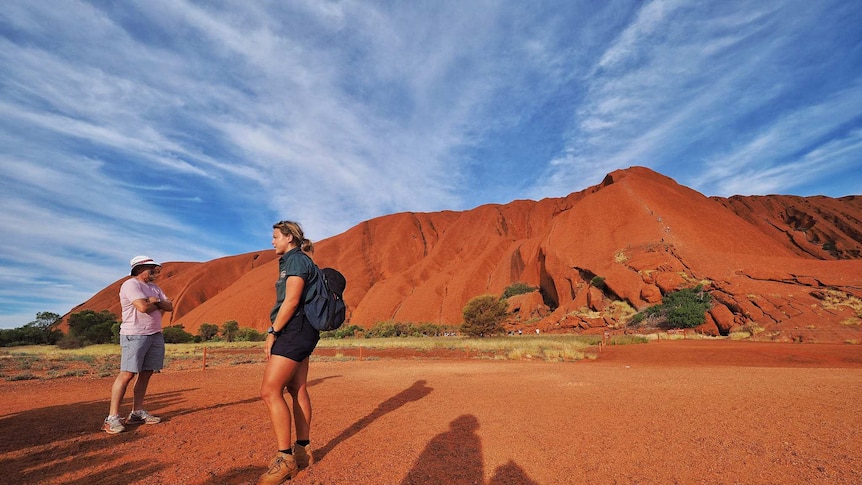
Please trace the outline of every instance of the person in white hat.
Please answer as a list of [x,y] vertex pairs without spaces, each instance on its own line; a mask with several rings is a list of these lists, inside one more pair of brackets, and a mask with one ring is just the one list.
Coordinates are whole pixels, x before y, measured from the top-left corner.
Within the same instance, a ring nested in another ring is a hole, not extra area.
[[[120,329],[121,357],[120,371],[112,386],[109,415],[105,420],[102,429],[111,435],[122,432],[127,424],[158,424],[161,419],[146,412],[142,407],[150,378],[155,371],[159,371],[163,367],[165,351],[164,338],[162,332],[162,316],[164,312],[173,310],[173,304],[154,282],[162,266],[146,256],[137,256],[131,259],[131,277],[122,284],[119,294],[122,311],[122,321]],[[132,410],[124,422],[120,416],[119,410],[129,383],[134,379]]]

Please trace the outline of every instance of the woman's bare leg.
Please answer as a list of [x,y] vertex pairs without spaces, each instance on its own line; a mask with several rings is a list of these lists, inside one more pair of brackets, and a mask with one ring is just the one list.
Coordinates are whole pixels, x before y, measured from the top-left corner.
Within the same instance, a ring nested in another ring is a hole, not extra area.
[[268,408],[272,425],[276,436],[278,450],[290,449],[292,444],[291,437],[291,414],[287,402],[284,397],[283,391],[287,384],[292,381],[298,368],[303,364],[281,356],[272,355],[267,362],[261,388],[261,396]]
[[292,378],[287,387],[289,392],[293,399],[293,411],[296,428],[296,434],[297,440],[308,440],[310,435],[310,429],[312,417],[312,404],[307,389],[307,378],[309,366],[309,358],[305,358],[298,366]]

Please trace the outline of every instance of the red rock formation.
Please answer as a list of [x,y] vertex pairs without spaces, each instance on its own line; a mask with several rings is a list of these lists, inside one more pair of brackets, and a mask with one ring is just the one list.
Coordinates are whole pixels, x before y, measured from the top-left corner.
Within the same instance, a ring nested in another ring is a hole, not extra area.
[[826,260],[839,259],[862,259],[862,196],[849,196],[836,199],[821,196],[805,197],[770,195],[772,196],[734,196],[727,199],[713,198],[732,210],[741,217],[757,227],[766,234],[787,245],[798,255]]
[[[540,287],[543,303],[552,311],[533,326],[545,331],[589,331],[601,327],[623,327],[632,313],[657,303],[668,292],[702,283],[717,302],[700,331],[721,335],[742,328],[759,328],[770,338],[803,341],[859,341],[862,312],[862,203],[858,196],[840,198],[780,196],[709,198],[646,168],[635,167],[610,173],[601,184],[563,198],[481,206],[465,212],[403,213],[376,218],[317,244],[315,258],[319,265],[338,267],[348,279],[345,299],[349,305],[349,323],[367,327],[384,320],[460,324],[462,308],[470,298],[484,293],[499,294],[515,281]],[[165,263],[160,284],[177,305],[165,324],[180,324],[194,334],[202,323],[221,324],[229,320],[261,330],[267,326],[277,268],[272,249],[201,263]],[[109,310],[120,314],[116,300],[120,280],[75,309]],[[534,301],[528,312],[540,311]]]

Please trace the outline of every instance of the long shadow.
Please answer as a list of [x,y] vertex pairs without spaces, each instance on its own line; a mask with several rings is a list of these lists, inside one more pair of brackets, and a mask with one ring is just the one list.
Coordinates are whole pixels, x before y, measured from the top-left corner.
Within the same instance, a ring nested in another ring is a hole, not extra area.
[[[406,477],[402,480],[401,485],[438,484],[471,485],[484,483],[483,472],[484,468],[481,441],[476,432],[479,428],[479,422],[474,415],[462,415],[451,422],[449,431],[439,434],[429,442]],[[514,484],[539,485],[529,478],[522,468],[510,460],[506,465],[498,467],[487,485],[509,485]]]
[[418,380],[408,388],[383,402],[376,407],[372,412],[357,421],[320,448],[315,450],[315,460],[321,460],[325,455],[339,444],[353,436],[373,422],[383,416],[397,409],[410,402],[417,401],[427,396],[434,389],[426,386],[427,380]]
[[[161,464],[136,460],[121,461],[111,450],[119,444],[134,442],[145,436],[135,432],[135,426],[129,427],[126,432],[109,437],[100,430],[109,403],[107,399],[48,406],[9,413],[0,417],[0,483],[37,483],[55,480],[61,476],[79,473],[83,470],[107,467],[103,470],[79,479],[67,479],[65,483],[76,484],[101,484],[129,483],[143,480],[167,466]],[[153,410],[167,421],[178,416],[230,406],[261,401],[259,396],[243,400],[168,413],[158,413],[159,409],[177,406],[185,401],[184,394],[199,388],[189,388],[147,395],[147,409]],[[228,480],[212,483],[238,483],[233,478],[247,477],[255,480],[260,469],[249,467],[221,478]],[[329,376],[309,381],[310,387],[340,376]],[[127,395],[123,405],[128,405],[131,397]]]
[[479,428],[479,423],[476,417],[472,415],[462,415],[451,422],[449,431],[440,434],[431,440],[418,458],[412,469],[402,481],[401,485],[414,485],[434,483],[459,484],[480,484],[484,482],[483,471],[484,469],[480,437],[475,433]]
[[[115,485],[119,483],[133,483],[144,481],[149,477],[167,467],[161,465],[157,465],[150,462],[139,460],[124,462],[106,470],[90,474],[80,479],[65,481],[64,485]],[[39,483],[37,482],[25,482],[28,483]],[[94,462],[90,460],[91,464]]]
[[495,470],[495,473],[489,481],[487,485],[509,485],[513,484],[528,485],[539,485],[537,482],[529,478],[522,468],[510,460],[506,465],[502,465]]
[[[51,480],[64,475],[75,474],[83,470],[106,466],[105,470],[90,474],[79,480],[67,480],[67,483],[93,484],[98,483],[118,483],[118,477],[122,477],[122,482],[141,480],[165,468],[165,465],[135,460],[114,464],[118,457],[110,450],[117,445],[135,442],[143,436],[135,432],[137,426],[127,426],[127,431],[114,436],[107,437],[100,429],[109,404],[106,398],[69,404],[55,405],[6,414],[0,418],[0,477],[0,483],[38,483]],[[259,397],[233,402],[167,413],[158,413],[159,409],[176,407],[186,401],[185,394],[199,389],[191,388],[152,394],[147,395],[147,408],[153,410],[166,421],[181,415],[235,405],[260,401]],[[123,404],[127,407],[131,397],[127,395]]]
[[[3,447],[14,452],[3,453],[0,459],[0,483],[41,483],[55,480],[63,475],[78,474],[85,470],[106,467],[101,471],[78,480],[67,480],[63,483],[116,483],[117,477],[123,477],[124,483],[143,479],[165,468],[163,464],[138,460],[126,461],[112,451],[117,445],[136,442],[145,436],[139,433],[129,432],[109,437],[99,429],[104,411],[104,402],[82,404],[97,408],[95,419],[85,419],[73,411],[54,413],[40,418],[40,413],[30,413],[27,422],[22,421],[15,426],[3,427]],[[61,437],[44,439],[45,435],[58,431]],[[42,413],[50,412],[43,409]],[[66,419],[61,423],[56,421]]]
[[[224,403],[220,403],[209,406],[183,409],[167,414],[160,415],[166,421],[174,417],[203,412],[236,405],[247,404],[258,402],[262,402],[261,398],[257,395],[254,397],[242,400]],[[342,376],[327,376],[329,377],[319,378],[307,382],[308,388],[322,383],[329,379],[337,378]]]
[[[16,438],[0,440],[0,455],[35,446],[61,441],[91,432],[95,433],[99,431],[109,406],[108,399],[100,399],[68,404],[46,406],[8,414],[0,418],[0,436],[7,437],[13,436]],[[194,388],[160,393],[148,394],[147,401],[149,409],[158,409],[181,402],[183,393],[194,390]]]
[[183,409],[169,413],[160,415],[164,421],[168,421],[172,418],[180,416],[198,413],[237,405],[254,403],[257,402],[262,402],[260,397],[251,398],[230,402],[216,404],[208,406]]
[[[117,476],[122,476],[124,481],[142,479],[164,468],[164,465],[134,460],[113,464],[119,458],[110,450],[119,444],[138,441],[143,436],[131,430],[109,438],[100,429],[109,404],[105,398],[68,404],[53,405],[6,414],[0,418],[0,472],[0,483],[38,483],[52,480],[64,475],[77,473],[83,470],[106,466],[105,470],[88,476],[86,480],[72,481],[67,483],[116,483]],[[148,394],[148,406],[155,410],[173,405],[183,401],[183,394],[196,389],[182,390]]]
[[332,379],[340,378],[344,376],[338,375],[333,375],[331,376],[327,376],[314,379],[307,381],[307,386],[310,387],[321,384],[327,380]]

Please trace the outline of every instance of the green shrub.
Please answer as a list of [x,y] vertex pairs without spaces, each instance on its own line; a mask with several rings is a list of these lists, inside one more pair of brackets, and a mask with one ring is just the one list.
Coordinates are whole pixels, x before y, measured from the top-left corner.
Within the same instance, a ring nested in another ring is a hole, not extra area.
[[464,322],[461,327],[461,331],[468,336],[479,337],[501,334],[504,332],[502,323],[508,314],[508,306],[505,299],[501,299],[491,295],[481,295],[470,300],[462,311]]
[[405,322],[386,321],[375,323],[371,328],[367,329],[353,325],[346,328],[344,337],[339,336],[326,332],[321,334],[322,337],[333,337],[337,338],[352,337],[354,330],[361,332],[365,338],[420,337],[429,337],[436,336],[453,335],[457,333],[457,327],[449,325],[438,325],[428,322],[423,323]]
[[596,276],[591,279],[590,284],[592,286],[601,289],[603,289],[605,284],[605,278],[600,276]]
[[663,297],[661,304],[650,307],[632,317],[629,322],[629,326],[639,326],[643,324],[663,328],[692,328],[705,323],[705,313],[711,306],[711,296],[699,286],[669,293]]
[[56,344],[58,348],[63,349],[72,349],[83,348],[85,344],[84,340],[81,338],[71,334],[67,334],[58,340]]
[[235,337],[235,341],[264,341],[266,338],[266,332],[260,332],[252,328],[244,327],[240,327],[237,331]]
[[239,330],[239,326],[238,322],[234,320],[230,320],[225,322],[222,327],[221,332],[221,336],[228,342],[232,342],[236,337]]
[[512,296],[523,294],[531,293],[538,290],[538,288],[527,284],[522,282],[516,282],[506,288],[505,289],[501,297],[501,298],[506,299]]
[[361,334],[365,331],[362,327],[355,325],[346,325],[348,326],[343,326],[335,330],[322,332],[320,333],[321,338],[333,338],[337,339],[352,338],[357,334]]
[[179,324],[163,328],[163,334],[165,343],[186,343],[191,342],[194,338],[194,336],[184,330],[184,326]]
[[113,337],[112,328],[117,321],[117,316],[106,310],[97,313],[92,310],[83,310],[83,311],[71,314],[68,322],[70,335],[74,335],[89,344],[97,344],[110,343]]
[[199,328],[198,335],[201,337],[202,341],[208,341],[212,340],[217,336],[219,329],[217,325],[209,323],[202,323]]

